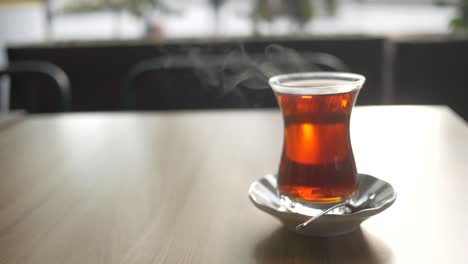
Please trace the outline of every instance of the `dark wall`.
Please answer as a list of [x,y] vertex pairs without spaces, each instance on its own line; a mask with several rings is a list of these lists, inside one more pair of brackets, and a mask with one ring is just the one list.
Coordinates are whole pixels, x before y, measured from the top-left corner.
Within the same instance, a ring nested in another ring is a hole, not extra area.
[[[17,46],[8,48],[8,56],[10,61],[25,60],[43,60],[51,62],[59,66],[66,72],[70,79],[72,88],[72,111],[99,111],[122,110],[122,91],[123,82],[131,67],[141,61],[151,58],[172,55],[180,55],[185,56],[194,50],[200,53],[223,57],[233,51],[243,48],[250,55],[264,54],[266,46],[273,44],[278,44],[284,47],[293,49],[299,52],[325,52],[337,56],[349,66],[351,71],[365,75],[367,79],[366,86],[362,89],[357,104],[378,104],[382,102],[382,94],[381,90],[384,40],[380,38],[370,38],[356,37],[354,38],[328,38],[322,39],[298,38],[239,39],[220,41],[189,41],[154,43],[146,43],[142,42],[79,44],[80,45],[55,44],[35,46]],[[24,93],[25,87],[13,87],[12,96],[12,105],[20,107],[24,104]],[[230,104],[224,106],[229,107],[234,106]]]
[[401,40],[394,42],[395,48],[395,56],[393,68],[394,72],[394,102],[401,104],[435,104],[448,105],[466,119],[468,120],[468,104],[466,99],[468,94],[468,40]]

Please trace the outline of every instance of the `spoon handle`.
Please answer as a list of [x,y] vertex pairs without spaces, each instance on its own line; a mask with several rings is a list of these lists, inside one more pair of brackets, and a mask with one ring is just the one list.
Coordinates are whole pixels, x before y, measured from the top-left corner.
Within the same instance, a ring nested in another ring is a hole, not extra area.
[[335,209],[345,205],[349,202],[347,201],[346,201],[334,205],[322,211],[316,215],[311,217],[306,221],[296,226],[296,230],[299,230],[306,226],[310,223],[314,221],[323,215]]

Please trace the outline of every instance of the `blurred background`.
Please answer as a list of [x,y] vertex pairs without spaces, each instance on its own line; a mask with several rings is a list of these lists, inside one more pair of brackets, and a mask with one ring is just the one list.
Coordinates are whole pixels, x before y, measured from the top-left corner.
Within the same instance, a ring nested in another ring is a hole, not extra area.
[[468,108],[463,101],[468,82],[463,70],[468,66],[468,0],[181,0],[177,1],[161,0],[0,0],[0,69],[0,107],[4,112],[13,109],[26,109],[30,112],[148,110],[276,107],[274,96],[265,83],[271,75],[288,72],[321,70],[358,72],[366,75],[368,81],[359,98],[358,104],[444,104],[450,106],[466,119],[468,115]]

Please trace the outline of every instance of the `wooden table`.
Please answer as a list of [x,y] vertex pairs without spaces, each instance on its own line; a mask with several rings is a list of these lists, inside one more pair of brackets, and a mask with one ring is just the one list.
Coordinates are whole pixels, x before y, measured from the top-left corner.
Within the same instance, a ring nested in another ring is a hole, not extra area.
[[33,115],[0,132],[0,263],[269,263],[465,263],[468,259],[468,205],[467,201],[468,179],[468,125],[447,107],[357,107],[352,115],[352,140],[359,170],[392,182],[399,195],[396,203],[386,211],[364,222],[360,230],[347,235],[331,238],[305,238],[285,231],[277,220],[257,210],[248,199],[247,190],[250,183],[264,174],[275,171],[279,160],[282,138],[282,119],[278,111],[252,111],[91,114]]

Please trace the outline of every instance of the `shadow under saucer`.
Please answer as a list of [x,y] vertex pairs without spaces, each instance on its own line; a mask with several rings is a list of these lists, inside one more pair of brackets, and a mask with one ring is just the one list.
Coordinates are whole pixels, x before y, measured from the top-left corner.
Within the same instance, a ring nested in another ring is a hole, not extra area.
[[365,264],[378,264],[391,263],[393,257],[389,248],[380,240],[360,228],[350,233],[341,236],[329,237],[308,237],[295,234],[283,227],[276,230],[269,236],[258,243],[255,249],[255,255],[257,263],[264,264],[287,263],[334,263],[338,264],[343,263],[350,264],[354,263]]

